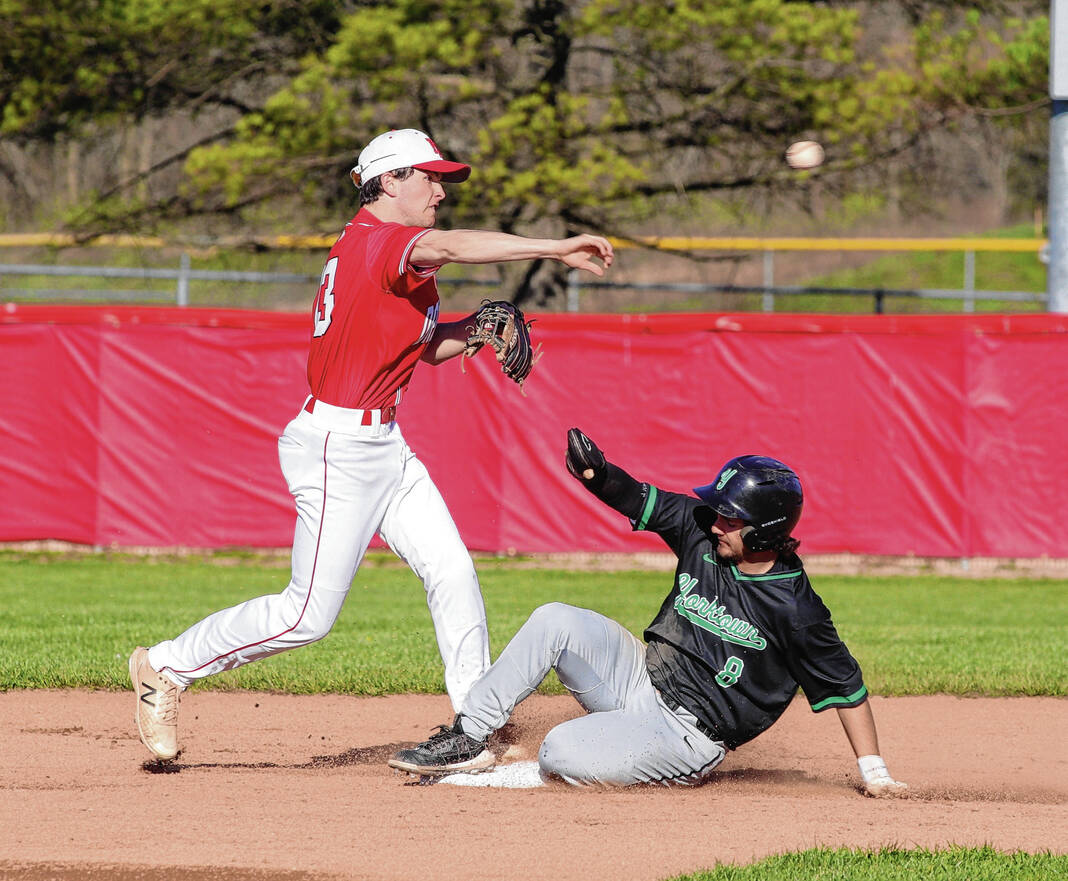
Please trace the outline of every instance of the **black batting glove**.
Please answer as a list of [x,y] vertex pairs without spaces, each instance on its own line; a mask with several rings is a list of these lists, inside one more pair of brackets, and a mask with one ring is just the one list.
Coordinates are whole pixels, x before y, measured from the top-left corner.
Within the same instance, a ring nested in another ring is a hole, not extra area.
[[568,443],[566,458],[566,464],[569,471],[574,477],[588,484],[596,486],[602,484],[605,478],[606,470],[606,460],[600,449],[579,428],[570,428],[567,435]]

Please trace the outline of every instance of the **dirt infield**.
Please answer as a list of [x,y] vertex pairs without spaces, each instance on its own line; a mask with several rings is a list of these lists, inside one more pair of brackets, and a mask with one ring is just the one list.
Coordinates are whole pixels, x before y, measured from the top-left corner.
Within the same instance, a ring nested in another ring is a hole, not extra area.
[[[183,752],[170,773],[152,773],[134,729],[132,693],[11,691],[0,696],[0,879],[257,879],[263,881],[432,878],[436,881],[511,878],[587,881],[604,878],[661,879],[721,862],[746,862],[769,854],[818,846],[898,847],[990,844],[1004,850],[1068,852],[1068,756],[1064,749],[1068,701],[1054,698],[967,699],[939,696],[872,700],[890,770],[913,787],[907,801],[875,801],[858,794],[855,765],[834,713],[815,715],[797,700],[773,729],[727,757],[715,782],[692,790],[577,791],[560,786],[518,789],[415,785],[383,764],[396,747],[420,739],[452,714],[445,696],[369,698],[206,692],[187,695],[182,704]],[[497,746],[507,762],[531,760],[547,728],[581,712],[571,698],[534,696],[521,705]]]

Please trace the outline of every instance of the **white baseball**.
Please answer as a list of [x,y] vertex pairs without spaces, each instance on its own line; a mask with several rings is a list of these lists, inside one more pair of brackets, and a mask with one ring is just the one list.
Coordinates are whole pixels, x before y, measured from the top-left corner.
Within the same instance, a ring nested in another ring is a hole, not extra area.
[[785,154],[786,161],[793,169],[809,169],[817,167],[822,164],[825,154],[821,145],[814,141],[801,141],[791,144]]

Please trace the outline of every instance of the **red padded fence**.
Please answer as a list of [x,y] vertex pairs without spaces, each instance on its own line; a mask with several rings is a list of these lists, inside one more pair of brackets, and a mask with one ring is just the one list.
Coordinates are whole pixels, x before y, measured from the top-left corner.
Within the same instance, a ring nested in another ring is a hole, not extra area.
[[[489,353],[434,368],[420,364],[398,418],[405,437],[433,474],[469,547],[476,550],[557,551],[636,551],[662,548],[655,536],[631,533],[625,520],[590,497],[567,473],[562,461],[567,427],[579,425],[633,476],[679,492],[707,482],[730,455],[753,452],[776,456],[796,468],[807,491],[804,515],[796,533],[809,553],[917,554],[921,556],[1068,557],[1068,316],[569,315],[538,315],[534,333],[546,351],[523,395],[500,374]],[[304,315],[217,310],[8,305],[0,316],[0,541],[47,539],[116,546],[285,546],[291,542],[294,512],[277,463],[276,438],[304,400],[308,321]]]

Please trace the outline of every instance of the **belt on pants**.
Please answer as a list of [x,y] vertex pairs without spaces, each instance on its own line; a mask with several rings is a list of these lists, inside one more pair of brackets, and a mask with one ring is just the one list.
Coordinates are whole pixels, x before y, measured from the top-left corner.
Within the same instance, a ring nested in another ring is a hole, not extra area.
[[346,425],[363,427],[387,425],[395,421],[396,413],[396,406],[392,405],[380,410],[341,408],[317,400],[310,395],[302,408],[309,413],[328,416],[330,421],[339,425],[338,430],[343,430]]

